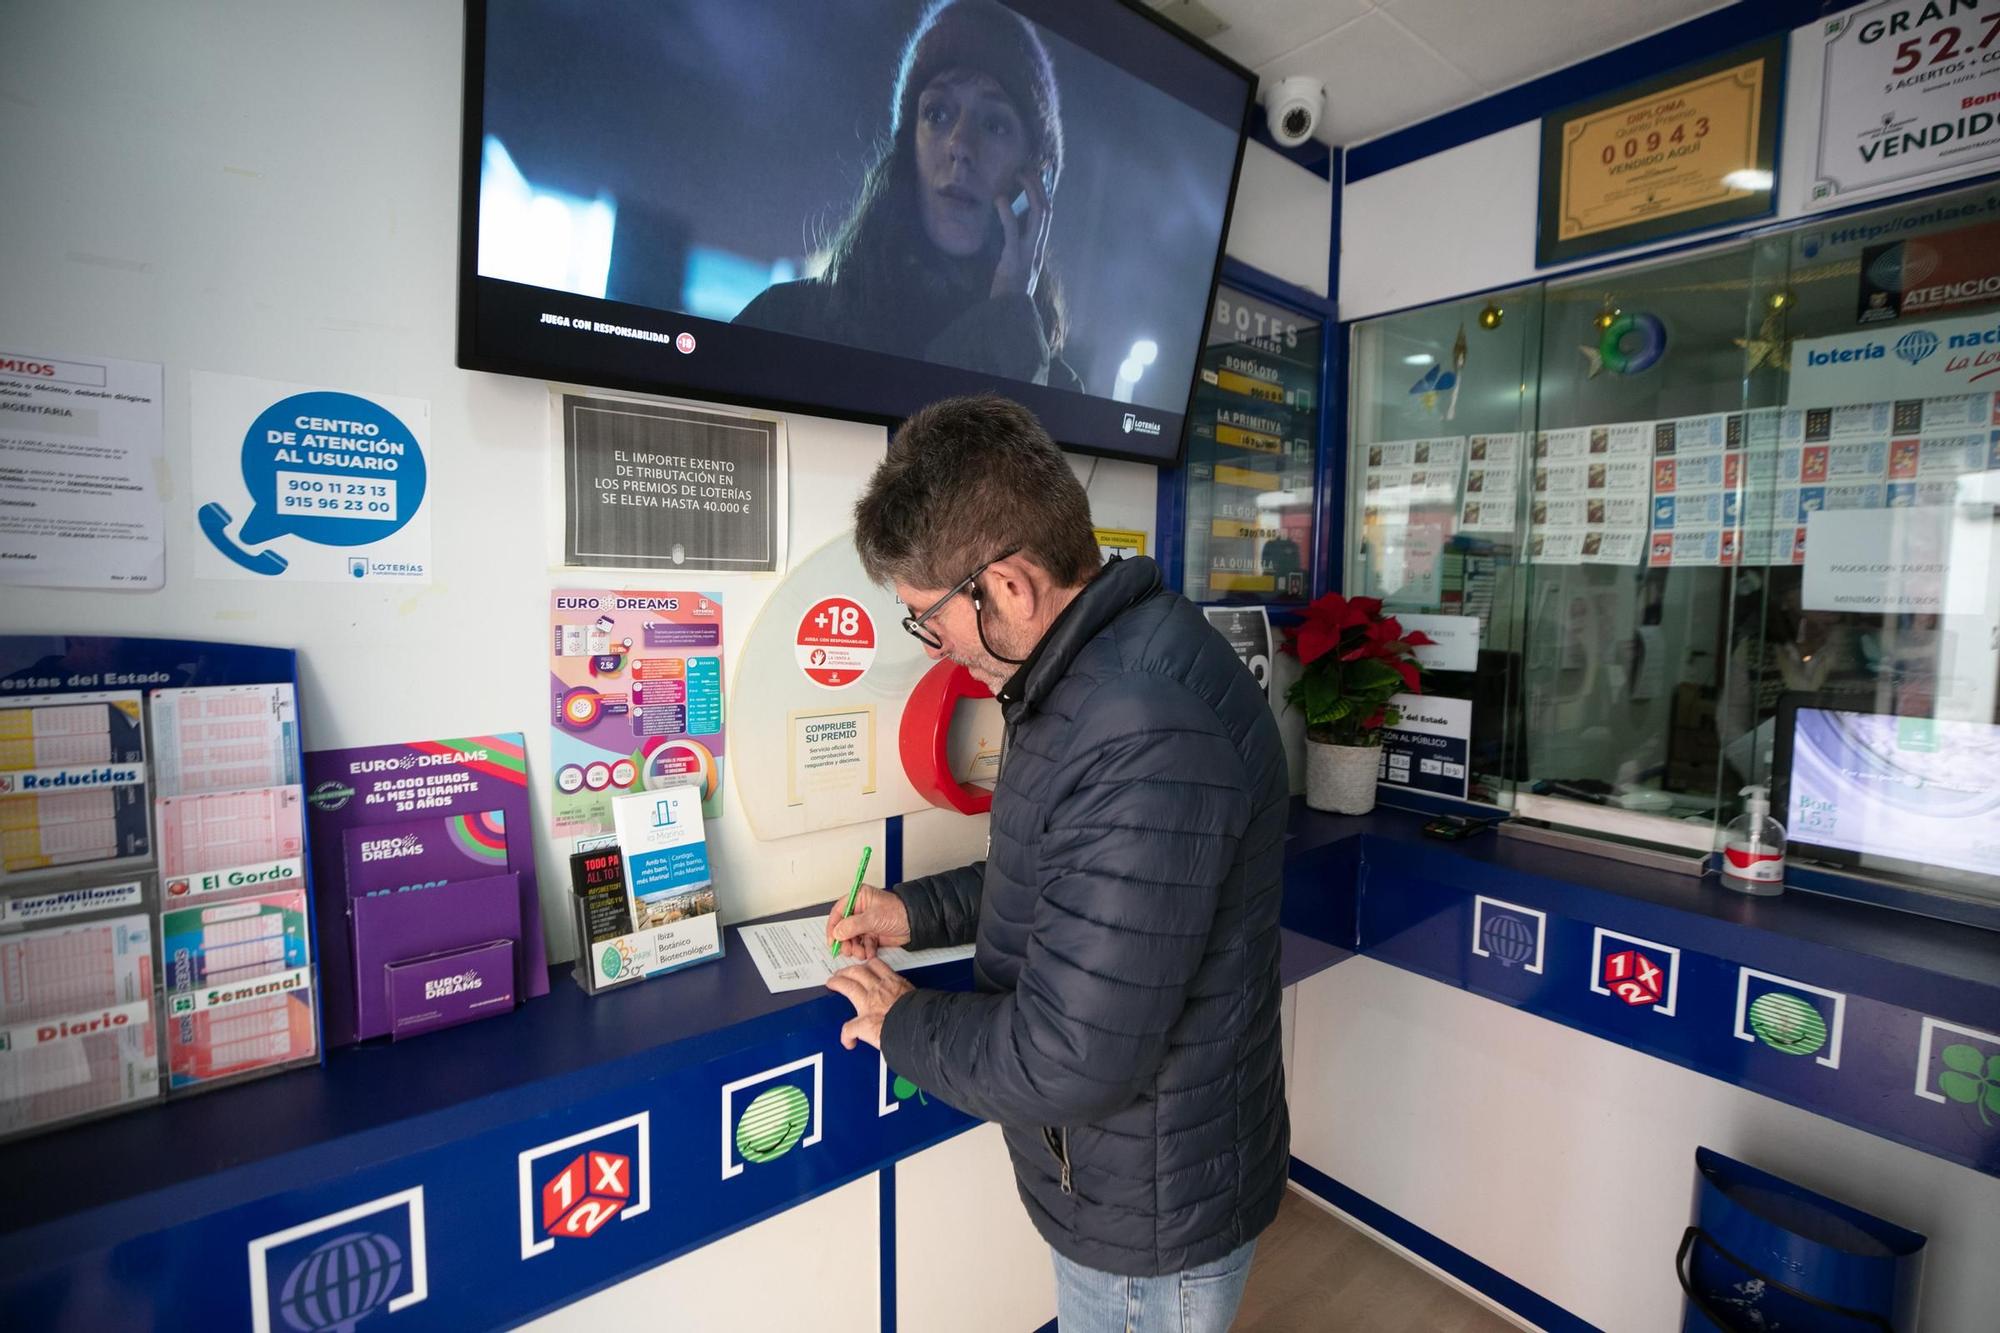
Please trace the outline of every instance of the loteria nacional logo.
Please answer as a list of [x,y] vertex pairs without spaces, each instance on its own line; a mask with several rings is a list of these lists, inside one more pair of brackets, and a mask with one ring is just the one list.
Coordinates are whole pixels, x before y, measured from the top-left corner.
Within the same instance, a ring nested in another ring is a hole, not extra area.
[[1899,339],[1895,345],[1895,353],[1898,358],[1913,366],[1917,365],[1936,352],[1940,344],[1938,337],[1928,330],[1916,330]]
[[1546,914],[1538,910],[1483,896],[1475,896],[1471,950],[1473,956],[1494,960],[1505,968],[1521,967],[1526,973],[1541,974],[1544,970],[1544,952],[1546,937]]
[[248,1244],[252,1333],[331,1333],[350,1329],[377,1314],[392,1315],[426,1299],[428,1292],[423,1186],[417,1186],[256,1238]]

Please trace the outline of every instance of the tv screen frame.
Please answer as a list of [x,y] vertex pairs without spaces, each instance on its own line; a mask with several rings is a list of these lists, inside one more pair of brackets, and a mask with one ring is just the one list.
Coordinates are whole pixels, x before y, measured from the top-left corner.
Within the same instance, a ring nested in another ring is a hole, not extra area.
[[[1058,444],[1068,451],[1169,467],[1181,466],[1200,377],[1200,354],[1225,264],[1227,240],[1257,105],[1258,78],[1252,71],[1169,22],[1137,0],[1063,0],[1060,8],[1071,13],[1085,4],[1141,20],[1245,85],[1233,159],[1203,304],[1188,314],[1192,356],[1177,425],[1146,421],[1147,407],[856,347],[758,330],[752,345],[774,350],[791,341],[811,363],[811,373],[778,379],[768,371],[769,357],[738,357],[727,375],[717,375],[714,359],[700,363],[708,374],[676,376],[681,352],[730,325],[692,315],[481,276],[479,270],[479,227],[489,0],[466,0],[455,362],[463,369],[766,410],[896,426],[925,402],[962,393],[997,392],[1033,409]],[[562,320],[608,323],[629,332],[623,336],[591,335],[587,342],[571,338]],[[1007,7],[1029,19],[1045,0],[1003,0]],[[1104,426],[1085,430],[1080,421],[1101,416]],[[565,340],[577,347],[571,356],[560,350]]]
[[[1793,827],[1789,817],[1793,792],[1797,729],[1801,712],[1898,717],[1903,716],[1870,696],[1835,691],[1814,693],[1788,691],[1780,696],[1776,717],[1771,774],[1771,813],[1784,826],[1789,857],[1815,862],[1867,877],[1901,883],[1936,894],[1989,905],[2000,897],[2000,877],[1963,867],[1924,862],[1819,841]],[[1965,724],[2000,729],[2000,718],[1987,721],[1962,720]]]

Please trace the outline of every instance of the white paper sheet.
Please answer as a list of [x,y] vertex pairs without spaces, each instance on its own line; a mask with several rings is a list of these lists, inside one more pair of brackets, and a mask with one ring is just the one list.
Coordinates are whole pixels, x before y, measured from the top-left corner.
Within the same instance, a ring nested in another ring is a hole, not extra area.
[[[791,920],[740,926],[739,934],[766,985],[774,994],[822,986],[838,970],[860,962],[844,949],[841,957],[832,957],[825,940],[824,917],[810,917]],[[973,956],[973,945],[916,951],[894,948],[882,950],[877,956],[898,972]]]
[[159,484],[162,467],[162,366],[102,357],[70,360],[35,351],[0,348],[0,523],[0,583],[56,587],[151,589],[163,582],[163,512]]

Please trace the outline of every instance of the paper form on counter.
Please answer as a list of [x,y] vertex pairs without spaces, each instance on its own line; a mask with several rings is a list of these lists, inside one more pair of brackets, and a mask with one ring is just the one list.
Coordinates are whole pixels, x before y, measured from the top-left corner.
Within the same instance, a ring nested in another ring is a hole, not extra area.
[[[741,926],[737,930],[767,987],[775,994],[821,986],[838,970],[862,961],[845,953],[839,958],[832,957],[826,941],[823,916]],[[917,951],[894,948],[882,949],[877,956],[898,972],[971,957],[975,947],[966,945]]]

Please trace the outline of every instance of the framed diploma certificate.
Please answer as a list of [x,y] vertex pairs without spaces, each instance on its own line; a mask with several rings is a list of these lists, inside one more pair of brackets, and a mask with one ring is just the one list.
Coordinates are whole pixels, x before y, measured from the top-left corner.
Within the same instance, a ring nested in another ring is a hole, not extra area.
[[1771,215],[1775,209],[1778,126],[1785,45],[1782,37],[1774,37],[1569,107],[1543,119],[1537,264],[1543,266],[1717,226]]

